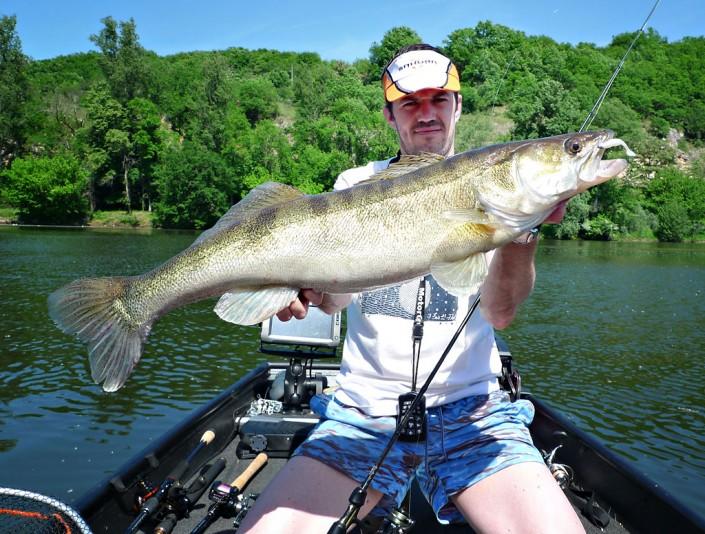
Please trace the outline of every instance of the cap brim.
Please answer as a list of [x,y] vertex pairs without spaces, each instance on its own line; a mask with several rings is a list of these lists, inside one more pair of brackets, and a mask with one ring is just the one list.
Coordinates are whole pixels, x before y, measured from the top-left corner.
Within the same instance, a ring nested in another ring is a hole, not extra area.
[[424,89],[432,88],[458,92],[460,88],[459,76],[455,65],[450,63],[448,72],[428,69],[415,70],[393,82],[389,74],[386,71],[383,77],[383,83],[385,98],[388,102],[393,102],[405,96]]

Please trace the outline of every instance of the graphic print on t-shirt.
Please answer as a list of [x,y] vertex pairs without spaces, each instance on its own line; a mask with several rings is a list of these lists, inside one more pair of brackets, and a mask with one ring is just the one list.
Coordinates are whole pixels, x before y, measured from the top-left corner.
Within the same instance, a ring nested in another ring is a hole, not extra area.
[[[360,297],[360,307],[363,314],[368,315],[383,315],[408,319],[413,319],[419,284],[417,280],[397,286],[389,287],[364,293]],[[450,322],[455,320],[457,314],[458,302],[457,298],[446,291],[430,276],[426,280],[426,299],[424,321]]]

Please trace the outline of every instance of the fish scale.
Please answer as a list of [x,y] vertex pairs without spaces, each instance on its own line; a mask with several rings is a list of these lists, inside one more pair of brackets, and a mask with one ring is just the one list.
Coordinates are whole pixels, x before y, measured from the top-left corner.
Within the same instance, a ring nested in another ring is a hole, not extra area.
[[153,322],[170,310],[211,296],[221,296],[214,311],[224,320],[240,324],[257,324],[289,305],[304,287],[331,293],[358,292],[394,284],[431,273],[438,284],[457,297],[475,292],[488,272],[484,252],[503,245],[545,219],[558,203],[618,174],[627,167],[624,160],[601,161],[606,148],[626,145],[609,130],[506,143],[462,153],[443,160],[437,155],[402,156],[397,164],[350,189],[308,196],[285,184],[269,183],[256,187],[188,248],[149,272],[139,276],[81,279],[68,284],[49,295],[49,313],[59,328],[87,342],[93,379],[110,392],[122,386],[140,358]]

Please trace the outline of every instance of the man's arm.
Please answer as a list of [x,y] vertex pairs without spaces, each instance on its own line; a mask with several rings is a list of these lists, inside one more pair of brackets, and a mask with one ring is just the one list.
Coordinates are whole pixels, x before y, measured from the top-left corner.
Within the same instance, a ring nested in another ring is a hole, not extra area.
[[[525,244],[510,243],[496,250],[489,267],[489,273],[481,289],[481,301],[480,308],[483,315],[496,329],[503,329],[510,325],[513,320],[520,305],[531,293],[533,289],[536,275],[534,261],[538,240]],[[544,224],[559,224],[565,215],[567,200],[557,205],[555,209],[545,220]]]
[[513,320],[520,304],[528,297],[533,289],[535,277],[534,257],[537,245],[537,241],[527,244],[510,243],[496,250],[490,263],[488,275],[482,287],[480,309],[485,319],[498,329],[506,328]]

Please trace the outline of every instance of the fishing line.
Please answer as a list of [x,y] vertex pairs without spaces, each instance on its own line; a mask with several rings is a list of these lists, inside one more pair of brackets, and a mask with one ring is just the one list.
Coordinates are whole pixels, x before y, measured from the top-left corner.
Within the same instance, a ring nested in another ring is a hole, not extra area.
[[585,120],[578,131],[583,132],[590,126],[597,114],[612,85],[623,66],[627,57],[638,39],[641,35],[646,25],[660,2],[660,0],[656,0],[651,10],[631,42],[631,43],[601,93]]
[[517,54],[516,49],[506,66],[503,74],[498,85],[494,96],[492,100],[492,104],[491,113],[493,116],[496,102],[503,83],[508,73],[508,71],[512,64]]

